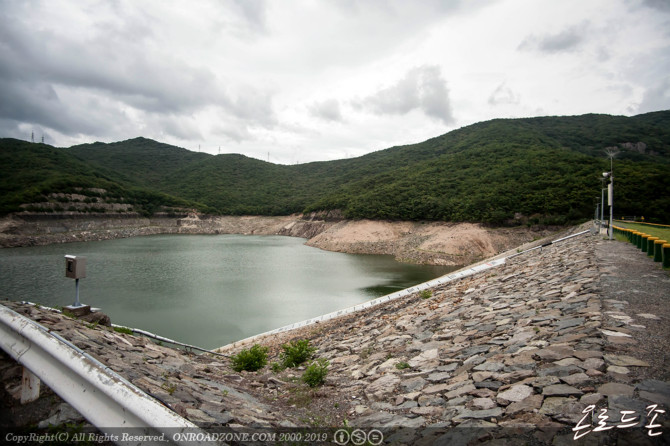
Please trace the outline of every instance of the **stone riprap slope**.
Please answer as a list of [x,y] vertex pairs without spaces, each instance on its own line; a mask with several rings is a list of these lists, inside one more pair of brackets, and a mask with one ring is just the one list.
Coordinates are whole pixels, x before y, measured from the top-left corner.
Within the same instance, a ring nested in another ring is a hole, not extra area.
[[[621,338],[634,338],[631,334],[646,329],[620,309],[603,315],[603,304],[624,306],[623,300],[606,299],[601,286],[602,272],[597,263],[595,248],[606,243],[597,237],[583,236],[511,259],[504,266],[434,289],[431,298],[423,299],[418,296],[393,302],[334,321],[254,341],[275,347],[291,339],[308,338],[331,363],[330,382],[333,391],[345,396],[350,408],[344,416],[355,426],[412,428],[398,433],[403,442],[439,439],[451,426],[478,425],[484,430],[465,429],[465,435],[515,436],[517,426],[529,428],[538,440],[549,441],[556,435],[563,440],[573,442],[572,430],[584,415],[581,411],[591,404],[608,411],[609,421],[621,421],[621,410],[636,410],[639,416],[652,402],[670,408],[670,383],[648,378],[668,374],[661,368],[636,379],[650,364],[629,354],[618,354]],[[667,309],[657,307],[656,315],[645,313],[642,318],[665,319],[665,332],[656,334],[668,339]],[[661,271],[656,285],[669,290],[667,274]],[[618,433],[644,436],[647,432],[639,428]],[[659,417],[669,429],[668,417]],[[607,435],[607,431],[588,435]]]
[[[602,241],[598,236],[582,236],[510,259],[503,266],[435,288],[429,298],[414,295],[323,323],[254,340],[270,348],[271,361],[278,360],[282,344],[294,339],[308,339],[330,363],[325,386],[312,390],[299,380],[304,369],[289,369],[274,374],[268,367],[257,373],[234,373],[225,358],[189,355],[134,336],[123,335],[35,308],[13,303],[7,304],[64,336],[199,426],[290,427],[294,426],[339,427],[346,425],[384,431],[385,441],[403,444],[464,444],[478,439],[496,444],[533,443],[574,444],[574,427],[583,426],[581,441],[605,444],[611,434],[624,435],[637,444],[668,439],[670,428],[668,413],[653,412],[670,408],[670,384],[661,379],[667,379],[666,360],[650,360],[649,355],[667,357],[667,352],[631,348],[639,336],[648,336],[644,320],[655,323],[655,335],[668,340],[668,305],[638,313],[622,296],[612,299],[602,280],[617,272],[614,259],[600,266],[598,256],[605,244],[633,250],[629,244]],[[621,417],[637,416],[637,426],[592,432],[604,412],[612,425],[621,425]],[[647,278],[656,290],[668,289],[667,273],[660,271],[659,275]],[[9,391],[15,390],[17,369],[6,366],[3,373]],[[230,356],[242,347],[223,349]],[[583,409],[594,407],[584,419]],[[661,427],[643,428],[653,422]],[[659,437],[647,436],[660,431]]]

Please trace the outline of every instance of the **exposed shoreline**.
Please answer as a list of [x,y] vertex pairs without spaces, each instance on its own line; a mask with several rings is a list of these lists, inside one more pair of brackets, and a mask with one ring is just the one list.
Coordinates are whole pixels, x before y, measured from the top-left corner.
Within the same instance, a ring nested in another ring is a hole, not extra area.
[[67,214],[15,214],[0,219],[0,247],[17,247],[92,241],[160,234],[213,234],[280,235],[306,238],[306,245],[326,250],[349,253],[393,255],[400,262],[452,266],[470,264],[551,234],[556,228],[530,228],[526,227],[494,228],[475,223],[417,222],[364,220],[345,220],[335,212],[304,215],[276,216],[214,216],[191,214],[184,216],[160,216],[148,218],[135,214],[95,215]]
[[[268,349],[269,362],[281,360],[282,345],[295,339],[309,340],[319,359],[329,361],[325,383],[314,390],[300,380],[305,368],[276,370],[268,365],[257,373],[232,371],[230,359],[204,354],[199,356],[154,343],[145,338],[116,332],[102,325],[85,323],[42,308],[15,302],[2,303],[68,340],[125,379],[203,429],[239,427],[270,430],[335,428],[378,429],[388,444],[436,444],[477,442],[551,444],[573,444],[577,426],[587,426],[588,442],[649,444],[649,425],[656,420],[661,442],[667,439],[668,419],[651,413],[650,405],[667,407],[670,397],[667,357],[669,308],[663,304],[669,279],[667,273],[632,245],[585,235],[515,257],[491,270],[432,287],[429,298],[416,293],[330,320],[253,340]],[[86,419],[47,390],[27,411],[19,403],[22,366],[0,357],[0,367],[7,392],[0,402],[8,407],[9,421],[17,425],[83,423]],[[590,431],[597,424],[583,415],[594,410],[617,422],[625,410],[640,422],[622,429]],[[242,344],[222,349],[229,355],[239,352]]]

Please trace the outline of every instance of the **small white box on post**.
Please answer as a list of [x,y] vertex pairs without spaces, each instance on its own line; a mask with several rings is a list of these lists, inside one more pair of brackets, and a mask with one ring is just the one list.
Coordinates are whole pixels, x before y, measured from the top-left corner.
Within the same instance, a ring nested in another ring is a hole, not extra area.
[[66,277],[75,279],[86,278],[86,258],[81,256],[65,255],[66,263]]
[[65,275],[66,277],[75,279],[75,301],[73,305],[64,307],[66,308],[64,309],[78,317],[90,314],[90,305],[82,305],[79,300],[79,278],[86,278],[86,257],[70,255],[65,255],[66,264]]

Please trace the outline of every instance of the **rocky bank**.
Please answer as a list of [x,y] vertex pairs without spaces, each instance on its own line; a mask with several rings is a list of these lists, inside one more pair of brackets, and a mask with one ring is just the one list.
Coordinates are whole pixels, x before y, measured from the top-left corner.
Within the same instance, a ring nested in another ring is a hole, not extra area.
[[[3,303],[57,332],[177,412],[204,428],[218,426],[280,429],[298,426],[313,428],[354,426],[364,430],[379,429],[388,444],[667,444],[670,440],[669,307],[670,275],[629,244],[605,241],[601,237],[585,235],[514,257],[499,267],[433,288],[430,294],[416,294],[319,324],[253,340],[270,349],[270,361],[278,361],[282,343],[307,338],[317,349],[316,356],[330,361],[326,384],[313,390],[299,380],[305,368],[294,368],[274,373],[269,366],[256,373],[232,371],[228,358],[190,354],[99,326],[93,326],[39,308],[13,303]],[[16,393],[18,367],[7,360],[0,368],[8,394]],[[235,344],[219,350],[229,356],[250,345]]]
[[92,215],[67,213],[62,214],[26,213],[14,214],[0,220],[0,247],[14,247],[101,240],[159,234],[233,234],[280,235],[307,238],[307,245],[327,250],[351,253],[393,255],[398,261],[440,265],[467,265],[528,242],[543,238],[558,228],[532,227],[494,228],[472,223],[419,222],[403,222],[368,220],[346,220],[337,212],[321,212],[313,214],[269,217],[261,216],[211,216],[192,213],[179,216],[160,215],[150,218],[128,213]]

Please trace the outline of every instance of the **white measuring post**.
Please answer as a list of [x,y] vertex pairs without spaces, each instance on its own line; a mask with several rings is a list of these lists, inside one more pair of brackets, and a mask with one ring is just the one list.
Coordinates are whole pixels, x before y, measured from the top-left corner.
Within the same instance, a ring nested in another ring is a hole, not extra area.
[[81,304],[79,298],[79,279],[86,277],[86,257],[70,255],[65,255],[66,265],[66,269],[65,273],[66,277],[75,279],[75,301],[73,305],[65,307],[67,311],[77,316],[82,316],[90,313],[90,306]]

